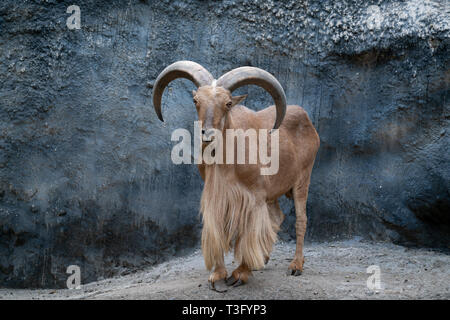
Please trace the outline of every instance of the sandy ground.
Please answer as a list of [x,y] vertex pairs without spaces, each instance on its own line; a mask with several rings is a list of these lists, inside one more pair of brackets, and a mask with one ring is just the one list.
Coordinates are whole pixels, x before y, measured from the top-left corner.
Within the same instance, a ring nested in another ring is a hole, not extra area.
[[[383,243],[370,243],[357,240],[307,245],[305,249],[305,266],[303,274],[297,277],[287,275],[287,269],[295,250],[295,243],[278,243],[275,247],[270,260],[265,269],[254,272],[248,284],[238,287],[228,287],[221,281],[216,287],[227,292],[219,293],[209,289],[207,280],[209,272],[205,269],[200,249],[188,256],[174,259],[153,267],[130,275],[108,279],[83,285],[81,289],[49,290],[22,290],[0,289],[0,299],[238,299],[416,299],[450,299],[450,255],[427,249],[414,249]],[[380,266],[381,289],[376,291],[367,288],[367,279],[372,275],[365,272],[370,265]],[[233,262],[233,258],[230,254],[226,259],[229,275],[236,266]]]

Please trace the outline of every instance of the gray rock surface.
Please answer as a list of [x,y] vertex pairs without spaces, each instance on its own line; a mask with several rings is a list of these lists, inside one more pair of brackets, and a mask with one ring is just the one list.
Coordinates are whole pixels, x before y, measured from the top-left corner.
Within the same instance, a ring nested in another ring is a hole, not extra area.
[[[201,63],[217,77],[230,69],[245,65],[257,66],[274,74],[284,86],[289,104],[299,104],[307,110],[322,140],[313,173],[308,206],[308,241],[326,241],[361,236],[367,239],[392,241],[396,243],[448,248],[450,244],[449,143],[449,49],[450,11],[447,1],[245,1],[105,1],[76,1],[81,10],[81,30],[69,30],[66,25],[68,1],[30,1],[1,1],[0,9],[0,286],[23,287],[63,287],[67,278],[66,267],[73,264],[80,265],[84,283],[158,262],[172,255],[181,254],[197,245],[201,226],[198,211],[202,182],[194,165],[173,165],[170,160],[172,130],[179,128],[192,129],[196,116],[190,92],[195,87],[187,80],[174,81],[163,97],[164,124],[157,119],[151,101],[152,85],[159,72],[173,61],[187,59]],[[245,105],[260,110],[271,103],[270,96],[257,87],[250,86],[235,93],[249,93]],[[287,215],[280,238],[288,240],[295,236],[293,203],[282,198],[282,207]]]

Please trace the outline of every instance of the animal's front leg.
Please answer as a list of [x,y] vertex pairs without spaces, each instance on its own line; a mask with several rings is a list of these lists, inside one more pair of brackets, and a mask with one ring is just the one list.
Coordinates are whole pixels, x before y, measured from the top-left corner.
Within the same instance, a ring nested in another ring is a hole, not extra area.
[[[249,277],[251,274],[251,270],[245,263],[241,263],[238,268],[233,271],[231,276],[227,279],[226,280],[226,284],[229,286],[239,286],[248,282]],[[241,239],[241,237],[237,237],[236,241],[235,242],[235,252],[237,252]]]
[[225,279],[226,279],[227,275],[227,271],[225,267],[223,254],[221,258],[216,263],[216,267],[215,265],[214,271],[209,277],[209,285],[210,289],[217,291],[215,287],[215,283],[220,280]]
[[241,264],[238,268],[233,271],[231,276],[226,280],[226,284],[229,286],[233,285],[234,287],[247,283],[249,278],[252,273],[249,267],[243,263],[241,263]]

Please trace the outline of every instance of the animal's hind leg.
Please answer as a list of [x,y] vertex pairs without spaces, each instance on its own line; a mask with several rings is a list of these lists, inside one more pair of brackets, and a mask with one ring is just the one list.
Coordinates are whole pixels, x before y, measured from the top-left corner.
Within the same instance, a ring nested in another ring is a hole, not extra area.
[[295,206],[296,214],[296,225],[295,223],[296,231],[296,250],[294,258],[290,264],[288,270],[289,274],[296,276],[300,275],[303,271],[304,259],[303,252],[304,238],[306,230],[307,221],[306,208],[306,204],[308,193],[309,181],[309,177],[303,181],[305,183],[292,189]]
[[[272,221],[272,226],[274,230],[274,232],[278,232],[283,221],[285,217],[279,206],[278,199],[275,200],[267,203],[270,216],[270,217]],[[269,260],[269,256],[267,254],[265,257],[265,264],[267,264]]]

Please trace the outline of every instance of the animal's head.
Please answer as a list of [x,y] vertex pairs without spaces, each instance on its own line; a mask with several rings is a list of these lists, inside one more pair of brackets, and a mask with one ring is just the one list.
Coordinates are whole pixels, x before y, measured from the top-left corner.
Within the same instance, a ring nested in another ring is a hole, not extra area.
[[193,90],[193,100],[198,114],[198,118],[202,123],[202,135],[203,141],[208,142],[211,138],[213,129],[223,130],[227,113],[231,110],[231,108],[245,99],[246,95],[238,96],[232,96],[229,90],[222,87],[217,87],[215,83],[214,84],[199,87],[198,90]]
[[185,78],[190,80],[199,88],[193,91],[193,100],[198,114],[198,118],[202,123],[202,133],[204,141],[208,141],[210,129],[223,129],[227,113],[236,105],[245,99],[246,95],[240,96],[232,96],[232,92],[242,86],[251,84],[260,86],[270,93],[275,103],[277,111],[275,123],[273,128],[277,129],[280,125],[284,117],[286,108],[286,99],[284,91],[279,82],[269,73],[261,69],[254,67],[243,67],[237,68],[225,74],[216,80],[212,76],[207,70],[197,63],[190,61],[178,61],[165,68],[158,77],[155,82],[153,90],[153,101],[154,107],[159,119],[163,121],[161,109],[161,101],[164,90],[171,81],[180,78]]

